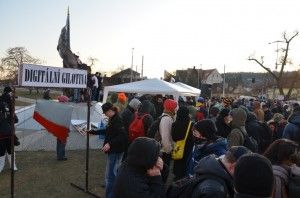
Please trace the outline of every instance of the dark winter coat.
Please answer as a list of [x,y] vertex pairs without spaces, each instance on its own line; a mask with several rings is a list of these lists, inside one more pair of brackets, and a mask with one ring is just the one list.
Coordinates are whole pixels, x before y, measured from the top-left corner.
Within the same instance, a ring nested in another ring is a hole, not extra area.
[[148,130],[152,124],[154,120],[152,116],[153,111],[155,110],[154,107],[154,106],[150,101],[146,100],[144,101],[143,101],[141,106],[139,110],[138,111],[138,116],[142,116],[146,114],[147,114],[144,118],[143,120],[143,124],[145,133],[147,133]]
[[267,122],[272,119],[273,115],[271,111],[268,109],[265,111],[264,112],[264,121]]
[[286,138],[294,141],[300,144],[300,112],[295,112],[289,117],[288,122],[288,123],[285,128],[283,132],[283,138]]
[[260,147],[262,140],[261,133],[262,135],[264,129],[261,126],[258,120],[255,115],[256,114],[250,113],[247,116],[246,126],[245,127],[247,132],[249,136],[254,138],[257,142],[259,151],[263,150]]
[[275,123],[275,130],[273,134],[273,141],[278,140],[276,139],[281,139],[283,137],[283,133],[286,125],[287,125],[287,124],[286,120],[285,122]]
[[[12,125],[12,119],[14,114],[15,118],[15,123],[19,122],[18,121],[18,119],[14,112],[13,114],[12,106],[11,96],[7,94],[3,94],[0,98],[6,105],[4,106],[8,107],[8,110],[6,114],[7,116],[5,120],[0,121],[0,137],[6,137],[11,135],[12,133],[13,126]],[[1,106],[0,108],[5,108],[3,105],[3,107]]]
[[219,178],[220,180],[209,178],[205,180],[196,186],[193,192],[192,197],[193,198],[203,197],[212,198],[220,198],[233,197],[233,179],[232,177],[220,160],[216,159],[216,156],[212,155],[210,155],[200,160],[199,163],[195,168],[195,174],[202,175],[210,175]]
[[227,138],[227,137],[231,131],[231,127],[227,124],[225,123],[224,118],[229,115],[225,114],[223,114],[224,110],[222,110],[217,118],[216,123],[217,131],[217,135],[221,136],[222,137]]
[[[147,170],[155,164],[157,159],[159,155],[160,146],[155,140],[151,139],[144,139],[138,143],[139,145],[136,144],[138,139],[141,140],[141,138],[137,138],[132,144],[129,148],[128,152],[128,156],[119,169],[115,182],[114,186],[114,190],[115,198],[157,198],[164,197],[164,185],[162,181],[162,176],[157,176],[151,177],[147,175]],[[137,147],[134,150],[133,147]]]
[[197,165],[201,159],[209,155],[213,154],[217,156],[220,156],[226,153],[227,149],[228,151],[227,140],[224,138],[220,138],[213,142],[209,142],[195,143],[192,151],[188,161],[189,162],[188,167],[188,174],[191,175],[194,173],[194,167],[197,166]]
[[[240,108],[236,108],[231,111],[233,120],[232,119],[231,126],[232,130],[231,131],[227,138],[229,146],[229,147],[236,146],[240,146],[244,145],[244,138],[243,133],[246,134],[247,134],[247,132],[245,128],[245,124],[247,119],[247,114],[245,110],[239,107]],[[240,132],[242,131],[242,133]]]
[[121,112],[120,116],[122,119],[124,126],[125,129],[128,135],[129,124],[130,125],[134,118],[134,116],[135,110],[131,107],[129,105]]
[[[187,173],[187,167],[189,156],[192,151],[193,145],[193,140],[192,127],[193,123],[191,123],[191,126],[189,132],[188,130],[188,134],[184,150],[183,158],[179,160],[174,160],[173,172],[175,176],[175,180],[177,180],[184,177]],[[182,122],[176,121],[173,123],[172,128],[172,138],[175,142],[181,140],[185,138],[185,135],[190,121],[189,117],[187,120]]]
[[109,153],[121,153],[125,151],[127,147],[128,142],[128,138],[126,134],[124,126],[122,120],[118,114],[115,114],[111,119],[110,117],[105,133],[105,139],[103,145],[104,145],[107,143],[109,143],[111,148],[110,149],[108,152]]
[[271,196],[269,197],[265,197],[250,195],[238,193],[236,193],[234,197],[235,198],[271,198]]

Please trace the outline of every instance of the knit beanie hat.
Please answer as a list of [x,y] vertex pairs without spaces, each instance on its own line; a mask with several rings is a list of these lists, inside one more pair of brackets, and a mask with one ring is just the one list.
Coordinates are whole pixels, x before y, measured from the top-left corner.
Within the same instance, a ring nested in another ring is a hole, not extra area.
[[10,86],[6,86],[3,91],[4,93],[8,93],[12,92],[12,88]]
[[199,107],[203,105],[205,101],[206,100],[202,97],[200,97],[197,99],[196,106],[197,107]]
[[121,104],[125,104],[125,103],[127,99],[126,95],[124,94],[126,93],[121,92],[123,93],[118,93],[118,99]]
[[160,144],[155,140],[151,138],[145,137],[140,137],[135,139],[129,147],[128,152],[127,158],[128,162],[131,166],[135,166],[147,169],[151,168],[155,165],[160,153]]
[[268,159],[263,156],[258,154],[252,153],[253,154],[248,154],[241,157],[238,161],[235,168],[234,175],[234,182],[235,188],[238,193],[255,196],[270,197],[272,193],[273,187],[273,183],[274,177],[271,163]]
[[276,124],[277,123],[280,122],[283,118],[284,120],[284,116],[283,115],[279,113],[275,113],[273,116],[273,118],[272,118]]
[[223,101],[225,107],[229,107],[230,106],[232,102],[230,98],[224,98]]
[[232,146],[226,153],[225,155],[232,155],[234,158],[235,162],[239,160],[239,158],[246,154],[248,154],[252,152],[247,148],[243,146]]
[[139,106],[140,108],[141,103],[138,99],[134,98],[129,102],[129,106],[133,108],[134,110],[138,110]]
[[199,132],[200,132],[202,136],[203,136],[209,140],[213,140],[216,139],[216,127],[213,121],[209,119],[205,119],[200,121],[199,121],[195,124],[194,124],[193,128]]
[[166,99],[164,103],[164,109],[171,112],[175,111],[175,110],[177,106],[177,102],[174,100],[170,99]]
[[110,103],[108,102],[102,105],[102,109],[103,113],[106,113],[107,111],[112,109],[113,107],[114,106]]
[[59,96],[57,97],[59,98],[57,98],[60,103],[65,103],[69,101],[69,98],[67,96],[63,95]]

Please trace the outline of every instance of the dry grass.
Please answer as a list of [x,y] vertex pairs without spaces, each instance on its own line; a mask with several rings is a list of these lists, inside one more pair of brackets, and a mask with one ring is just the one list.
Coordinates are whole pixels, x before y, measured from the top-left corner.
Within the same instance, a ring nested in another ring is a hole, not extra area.
[[[57,161],[55,152],[35,151],[33,152],[17,152],[17,162],[18,170],[15,175],[15,197],[20,198],[28,197],[33,198],[64,198],[73,197],[71,198],[91,197],[80,190],[78,190],[70,185],[71,182],[83,187],[85,184],[85,151],[67,151],[68,161]],[[104,189],[100,187],[104,180],[105,164],[105,155],[98,150],[92,150],[90,153],[89,190],[104,198]],[[10,197],[10,171],[6,165],[6,169],[0,174],[0,197]]]

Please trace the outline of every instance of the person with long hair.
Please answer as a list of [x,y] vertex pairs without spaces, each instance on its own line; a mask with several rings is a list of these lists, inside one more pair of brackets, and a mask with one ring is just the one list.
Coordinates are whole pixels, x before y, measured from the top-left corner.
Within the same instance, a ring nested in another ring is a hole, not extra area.
[[102,107],[103,112],[109,119],[105,134],[105,139],[101,150],[108,155],[106,166],[105,180],[106,190],[106,198],[114,198],[113,191],[112,191],[116,175],[117,175],[117,171],[121,163],[122,158],[123,154],[126,149],[128,140],[126,134],[124,126],[121,118],[118,113],[118,108],[114,106],[110,103],[104,103]]
[[229,108],[225,108],[221,110],[216,120],[217,134],[218,135],[222,137],[227,138],[227,137],[231,131],[230,123],[232,120],[232,118],[230,114],[230,109]]
[[174,181],[181,179],[185,176],[186,176],[187,170],[187,163],[188,157],[191,151],[193,146],[193,141],[192,128],[191,126],[189,131],[187,131],[188,127],[191,121],[190,119],[188,107],[182,106],[178,109],[176,119],[172,126],[172,137],[174,141],[178,141],[184,139],[187,132],[188,134],[184,150],[183,157],[183,158],[178,160],[174,160],[173,171],[174,176],[175,174]]
[[289,197],[288,194],[288,177],[292,166],[295,166],[296,159],[295,159],[299,149],[299,145],[295,142],[287,139],[278,139],[271,144],[265,152],[264,155],[266,157],[271,161],[274,175],[274,184],[273,197],[276,198],[285,198]]
[[188,165],[188,174],[191,175],[194,173],[194,168],[202,158],[211,154],[215,154],[217,157],[225,154],[225,153],[228,149],[227,144],[227,140],[224,138],[220,137],[216,135],[216,129],[215,125],[212,120],[208,119],[203,119],[205,120],[199,121],[194,125],[192,130],[193,132],[194,139],[194,143],[192,151],[189,158]]

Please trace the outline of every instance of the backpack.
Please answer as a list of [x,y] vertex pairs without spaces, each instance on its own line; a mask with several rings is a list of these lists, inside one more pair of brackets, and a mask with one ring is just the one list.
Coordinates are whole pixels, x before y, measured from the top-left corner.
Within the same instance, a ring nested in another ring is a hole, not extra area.
[[144,123],[143,123],[145,115],[146,116],[150,114],[145,114],[141,116],[138,116],[138,114],[136,111],[134,119],[129,126],[128,133],[128,138],[131,142],[137,138],[137,137],[141,137],[145,136]]
[[147,132],[147,137],[152,138],[153,138],[158,141],[161,141],[161,135],[159,131],[159,128],[162,117],[169,116],[167,115],[163,115],[161,116],[154,121],[149,128]]
[[200,175],[195,174],[191,176],[188,176],[177,181],[172,183],[167,190],[167,198],[188,198],[192,197],[193,192],[197,185],[204,181],[208,179],[211,179],[216,180],[224,186],[226,187],[226,190],[229,194],[228,188],[226,183],[223,179],[213,175],[210,175],[206,174]]
[[8,117],[9,119],[10,113],[9,107],[7,103],[7,101],[6,103],[1,95],[0,100],[0,122],[1,122],[7,119]]
[[249,136],[246,132],[246,134],[242,132],[244,131],[240,130],[242,135],[244,139],[244,143],[243,146],[244,146],[253,152],[256,153],[258,152],[258,144],[256,140],[253,137]]
[[300,176],[296,175],[295,175],[291,172],[290,172],[288,180],[288,192],[289,198],[295,198],[299,197],[300,191]]
[[261,141],[260,145],[259,145],[261,152],[264,152],[272,142],[273,136],[273,134],[270,128],[267,124],[268,123],[262,122],[258,122],[261,127],[263,130],[260,131],[263,133],[260,133]]

